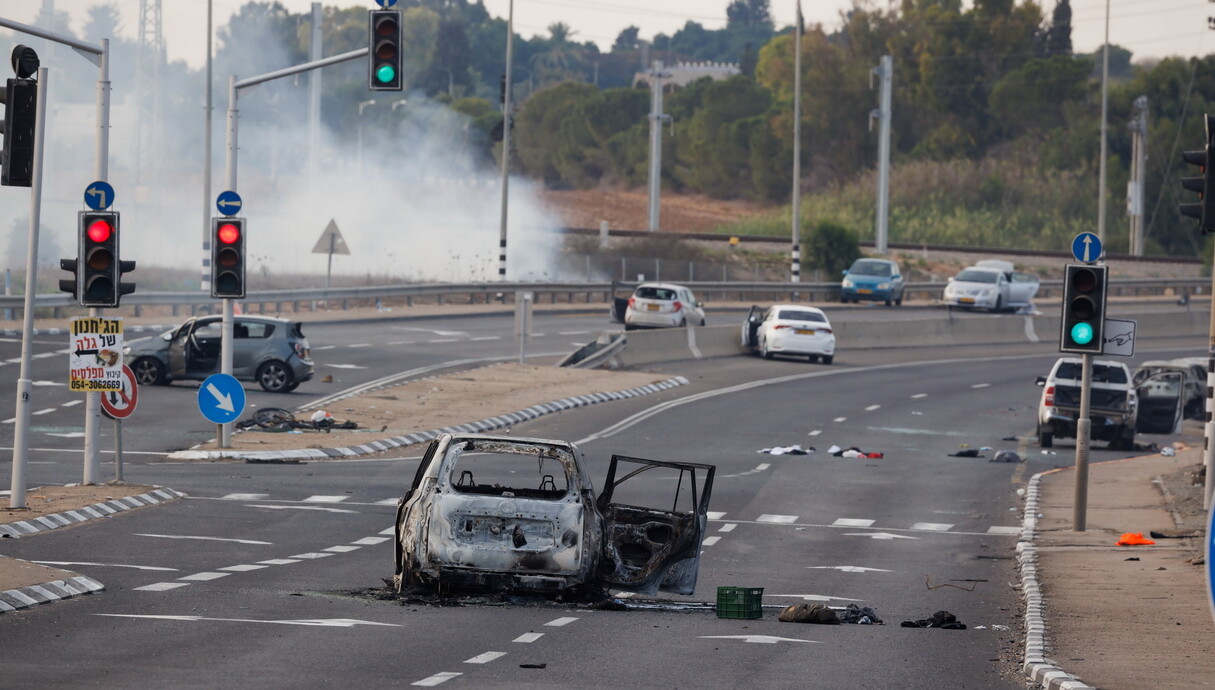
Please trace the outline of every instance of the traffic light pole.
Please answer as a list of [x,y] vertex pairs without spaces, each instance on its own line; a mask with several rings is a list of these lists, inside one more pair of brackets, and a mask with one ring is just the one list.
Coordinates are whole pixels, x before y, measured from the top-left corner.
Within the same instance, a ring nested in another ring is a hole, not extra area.
[[[238,81],[235,75],[229,76],[226,145],[226,191],[237,191],[238,133],[238,98],[241,90],[281,78],[360,58],[369,55],[370,51],[367,47],[318,60],[315,60],[261,75],[244,79]],[[221,373],[232,375],[232,361],[233,309],[232,299],[224,298],[222,310],[221,350]],[[218,436],[220,448],[229,448],[231,444],[232,423],[218,425]]]
[[40,67],[37,72],[39,88],[36,103],[36,118],[27,250],[27,267],[23,315],[23,333],[19,374],[17,388],[10,500],[10,508],[25,508],[26,481],[25,476],[29,446],[28,431],[30,423],[32,402],[30,398],[32,387],[30,372],[32,361],[32,349],[30,345],[30,335],[33,331],[36,288],[36,275],[42,182],[42,173],[45,135],[45,117],[48,69]]
[[1088,479],[1088,468],[1091,426],[1090,412],[1091,398],[1091,377],[1093,356],[1089,354],[1082,354],[1082,377],[1079,416],[1077,420],[1075,468],[1075,482],[1073,516],[1073,530],[1079,532],[1086,532],[1086,514]]
[[[36,36],[54,42],[70,46],[98,67],[95,160],[95,180],[108,181],[108,145],[110,122],[109,39],[101,39],[98,44],[93,44],[0,17],[0,25],[18,32]],[[98,393],[85,393],[85,423],[83,484],[96,484],[99,474],[99,440],[100,406]],[[23,331],[23,349],[27,348],[33,325]],[[35,272],[35,262],[31,261],[27,268],[27,276]],[[32,319],[33,309],[27,305],[25,319]],[[100,310],[90,309],[90,316],[99,316]]]

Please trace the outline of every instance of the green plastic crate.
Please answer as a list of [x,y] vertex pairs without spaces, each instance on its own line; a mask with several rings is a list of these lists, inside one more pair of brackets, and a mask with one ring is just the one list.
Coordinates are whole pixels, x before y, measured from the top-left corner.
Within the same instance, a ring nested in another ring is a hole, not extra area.
[[717,590],[717,599],[716,612],[718,618],[729,619],[758,619],[762,617],[762,600],[763,588],[756,588],[725,586],[719,586]]

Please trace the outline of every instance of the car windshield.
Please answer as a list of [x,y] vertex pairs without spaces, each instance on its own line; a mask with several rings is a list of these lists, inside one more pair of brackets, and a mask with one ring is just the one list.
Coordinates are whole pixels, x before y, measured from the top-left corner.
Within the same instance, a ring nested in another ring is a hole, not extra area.
[[451,476],[451,481],[455,490],[462,493],[534,498],[557,499],[566,495],[569,485],[568,472],[574,463],[573,457],[566,451],[557,448],[523,443],[511,444],[488,441],[469,441],[448,451],[456,456]]
[[885,277],[892,275],[891,264],[881,261],[856,261],[849,270],[849,274]]
[[787,309],[779,311],[777,318],[784,320],[815,322],[825,323],[826,319],[824,315],[814,312],[802,310],[796,310]]
[[998,273],[984,270],[965,269],[957,275],[956,280],[961,282],[984,283],[993,284],[997,282]]
[[[1125,370],[1121,367],[1093,364],[1092,377],[1093,382],[1124,384],[1128,382]],[[1056,379],[1065,379],[1080,380],[1082,376],[1081,364],[1077,362],[1064,362],[1059,365],[1056,375]]]
[[675,290],[664,288],[648,286],[641,286],[636,289],[635,297],[645,299],[668,300],[675,300],[677,295]]

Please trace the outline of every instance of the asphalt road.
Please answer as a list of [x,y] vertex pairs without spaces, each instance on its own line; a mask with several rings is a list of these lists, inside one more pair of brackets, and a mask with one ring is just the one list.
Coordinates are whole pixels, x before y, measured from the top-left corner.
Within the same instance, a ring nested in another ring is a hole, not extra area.
[[[832,366],[744,357],[671,363],[657,368],[689,378],[690,385],[649,396],[550,415],[514,428],[515,434],[576,440],[590,459],[592,479],[601,484],[610,453],[717,464],[697,594],[657,608],[616,612],[552,603],[503,602],[493,597],[459,606],[380,600],[373,595],[392,571],[390,533],[394,506],[418,462],[411,452],[387,459],[280,465],[151,462],[138,454],[128,463],[128,480],[169,486],[191,495],[178,503],[0,545],[5,555],[61,564],[105,582],[107,592],[0,617],[2,685],[330,686],[338,684],[527,687],[1025,687],[1018,668],[1022,636],[1012,548],[1020,518],[1016,490],[1035,472],[1073,462],[1068,439],[1044,456],[1032,441],[1038,389],[1032,382],[1058,355],[1051,343],[993,347],[840,352]],[[307,326],[321,374],[334,373],[335,384],[306,383],[289,396],[249,392],[253,404],[299,403],[394,372],[432,367],[454,360],[517,357],[509,318]],[[810,601],[871,606],[887,623],[883,626],[821,626],[778,623],[771,608],[762,620],[726,620],[680,603],[710,601],[721,585],[763,587],[769,606]],[[124,434],[125,446],[146,452],[186,446],[212,431],[194,407],[195,383],[141,391],[140,409]],[[36,432],[30,482],[79,481],[79,439]],[[541,317],[529,353],[561,352],[603,324],[599,317]],[[79,429],[81,412],[64,387],[39,386],[39,429]],[[35,378],[51,381],[63,375],[64,339],[40,339]],[[1201,353],[1198,342],[1145,341],[1137,360]],[[966,631],[899,627],[945,609],[969,626]],[[883,453],[883,458],[834,458],[825,451],[832,444]],[[759,449],[797,444],[817,448],[811,455],[769,455]],[[987,462],[1001,448],[1022,453],[1025,463]],[[982,449],[986,458],[949,457],[962,444]],[[11,448],[11,424],[0,425],[0,443]],[[1129,455],[1096,447],[1093,460]],[[0,366],[0,383],[15,379],[16,367]],[[11,343],[0,343],[0,357],[10,358]],[[651,498],[671,489],[652,486]]]

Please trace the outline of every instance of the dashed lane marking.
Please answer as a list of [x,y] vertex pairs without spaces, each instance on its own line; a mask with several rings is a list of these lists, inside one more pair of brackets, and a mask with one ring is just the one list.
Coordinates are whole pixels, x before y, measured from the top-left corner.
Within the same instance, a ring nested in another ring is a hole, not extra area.
[[880,404],[873,404],[866,407],[864,411],[874,411],[882,407],[881,406]]
[[359,511],[317,506],[278,505],[256,504],[249,504],[249,507],[277,510],[306,510],[339,513],[355,514]]
[[351,542],[351,544],[358,545],[376,545],[390,540],[389,538],[383,537],[367,537]]
[[158,571],[168,571],[175,572],[179,569],[168,567],[145,566],[141,565],[91,562],[55,561],[47,561],[40,560],[32,562],[44,565],[55,566],[78,566],[101,567],[109,567],[128,568],[141,570]]
[[514,639],[513,642],[520,643],[531,643],[536,641],[543,637],[545,633],[528,632],[530,633],[525,633]]
[[357,343],[355,344],[348,344],[347,347],[350,348],[363,348],[370,347],[372,343]]
[[784,515],[762,514],[755,521],[763,523],[790,524],[794,523],[798,520],[798,516],[792,515]]
[[239,564],[239,565],[228,566],[219,568],[219,570],[235,572],[248,572],[263,569],[269,567],[265,565]]
[[705,538],[702,543],[703,546],[711,546],[717,543],[722,538],[719,536],[711,536]]
[[263,500],[269,498],[269,494],[255,493],[232,493],[221,497],[221,500],[250,500],[254,501],[259,500]]
[[545,624],[546,626],[553,627],[563,627],[578,620],[578,617],[560,617]]
[[979,384],[974,384],[970,386],[973,389],[980,389],[990,387],[991,383],[977,383]]
[[871,527],[875,522],[874,520],[866,519],[859,519],[839,518],[832,523],[832,526],[845,527]]
[[231,575],[231,572],[201,572],[177,578],[180,580],[187,581],[209,581],[219,579]]
[[919,393],[911,396],[909,396],[913,399],[921,399],[927,397],[928,394],[924,393]]
[[507,655],[505,652],[490,651],[478,655],[464,661],[463,663],[474,664],[485,664]]
[[843,572],[855,573],[876,572],[894,572],[896,571],[868,567],[845,565],[837,566],[808,566],[807,569],[822,569],[837,570]]
[[178,588],[188,586],[189,582],[162,582],[133,588],[133,591],[164,591]]
[[357,546],[340,545],[335,546],[327,547],[324,551],[336,553],[345,553],[357,550],[361,547]]
[[737,523],[726,523],[721,526],[718,531],[727,533],[731,532],[737,527]]
[[60,406],[65,407],[69,407],[81,404],[84,402],[80,399],[76,399],[64,403]]
[[833,422],[840,423],[844,422],[848,418],[844,417],[838,417],[833,420]]
[[303,502],[324,503],[339,503],[348,499],[348,495],[335,496],[329,495],[314,495],[304,499]]
[[1022,529],[1021,527],[1013,526],[990,526],[987,531],[988,534],[1009,535],[1013,535],[1021,533]]
[[463,674],[459,672],[440,672],[421,680],[412,683],[413,686],[437,686]]
[[301,561],[294,559],[269,559],[267,560],[257,562],[262,565],[283,565],[297,563]]
[[726,512],[707,511],[707,520],[719,520],[723,519],[726,514]]
[[56,408],[47,408],[45,409],[39,410],[32,413],[32,415],[36,416],[41,415],[48,414],[56,411]]
[[272,542],[243,539],[188,535],[171,535],[144,533],[136,533],[135,536],[181,540],[192,540],[215,541],[236,543],[254,545],[272,545]]
[[822,430],[813,430],[808,433],[808,436],[813,437],[819,436],[822,432]]
[[379,534],[382,535],[395,535],[395,527],[391,527],[380,531]]
[[326,552],[309,552],[291,556],[290,558],[295,559],[308,560],[312,559],[312,560],[335,555],[334,553]]
[[933,523],[919,522],[921,523],[916,523],[911,526],[911,530],[936,531],[947,531],[953,528],[954,525],[945,523]]

